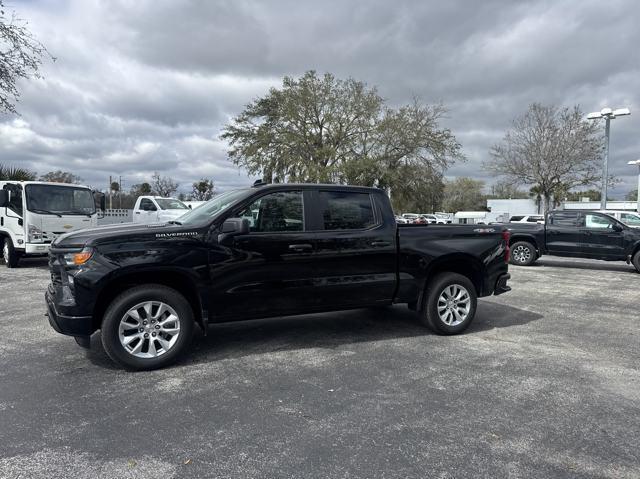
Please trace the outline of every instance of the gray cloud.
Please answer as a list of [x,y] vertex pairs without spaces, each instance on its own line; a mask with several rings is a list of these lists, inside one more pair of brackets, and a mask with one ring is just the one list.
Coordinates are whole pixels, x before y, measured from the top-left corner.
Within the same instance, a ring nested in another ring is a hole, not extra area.
[[619,196],[635,186],[635,171],[625,163],[640,156],[640,53],[640,30],[634,24],[640,9],[634,0],[601,2],[592,0],[511,2],[507,0],[474,1],[324,1],[245,1],[107,2],[83,0],[43,1],[15,5],[59,61],[45,66],[45,80],[22,83],[21,119],[6,117],[0,120],[0,161],[25,165],[42,173],[56,168],[71,169],[93,185],[105,184],[109,175],[123,174],[128,184],[145,180],[155,169],[178,180],[186,192],[198,176],[212,176],[223,189],[246,184],[251,180],[226,160],[226,146],[217,139],[223,124],[248,102],[278,84],[283,75],[297,75],[309,69],[332,72],[341,77],[350,76],[376,86],[392,105],[407,103],[415,95],[429,102],[442,101],[450,111],[443,123],[454,131],[462,143],[469,163],[452,167],[447,175],[469,175],[492,181],[480,167],[491,145],[500,140],[513,120],[533,101],[569,106],[580,104],[586,112],[607,106],[632,108],[632,116],[616,120],[612,126],[610,170],[623,181],[612,193]]

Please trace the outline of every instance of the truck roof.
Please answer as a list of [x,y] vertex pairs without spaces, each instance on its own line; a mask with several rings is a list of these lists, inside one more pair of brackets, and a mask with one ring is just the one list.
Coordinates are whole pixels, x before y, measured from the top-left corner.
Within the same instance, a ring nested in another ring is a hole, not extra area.
[[23,186],[29,185],[31,184],[46,185],[61,186],[68,187],[85,188],[90,189],[88,186],[79,184],[67,183],[52,182],[34,181],[22,181],[6,180],[2,180],[0,183],[4,184],[6,183],[19,184]]
[[272,183],[270,184],[265,184],[257,185],[251,188],[263,190],[263,189],[274,190],[286,188],[287,189],[327,189],[349,191],[358,191],[370,193],[370,192],[385,193],[383,189],[372,187],[333,184],[311,183]]

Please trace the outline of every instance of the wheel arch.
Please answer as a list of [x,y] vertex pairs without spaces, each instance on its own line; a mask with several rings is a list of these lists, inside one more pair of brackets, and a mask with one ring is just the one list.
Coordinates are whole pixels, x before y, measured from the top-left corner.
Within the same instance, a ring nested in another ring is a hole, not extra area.
[[417,304],[418,311],[424,310],[429,287],[435,277],[442,273],[448,272],[461,274],[469,279],[474,286],[476,294],[480,296],[483,289],[484,268],[481,262],[476,258],[470,255],[462,253],[454,253],[438,259],[428,268],[423,287],[421,289]]
[[113,278],[101,289],[97,296],[93,318],[95,328],[99,329],[108,306],[118,295],[134,286],[153,285],[162,285],[173,289],[183,295],[191,306],[195,320],[203,329],[206,334],[206,323],[201,300],[196,282],[188,274],[173,270],[160,269],[147,271],[131,271]]

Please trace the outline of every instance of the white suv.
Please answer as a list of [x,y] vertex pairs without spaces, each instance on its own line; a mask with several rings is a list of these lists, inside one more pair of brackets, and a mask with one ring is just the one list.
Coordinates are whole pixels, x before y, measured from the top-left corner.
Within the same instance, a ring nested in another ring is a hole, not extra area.
[[630,227],[640,228],[640,214],[634,212],[619,210],[599,210],[599,212],[604,213],[608,215],[613,217],[619,221]]

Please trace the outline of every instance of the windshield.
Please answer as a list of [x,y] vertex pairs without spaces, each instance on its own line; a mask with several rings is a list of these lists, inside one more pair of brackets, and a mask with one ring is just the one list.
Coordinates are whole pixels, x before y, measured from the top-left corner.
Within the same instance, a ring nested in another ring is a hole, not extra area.
[[175,199],[155,198],[156,203],[157,202],[161,209],[165,210],[170,209],[190,209],[186,205],[179,200]]
[[250,190],[242,189],[244,190],[234,190],[226,192],[216,196],[204,204],[195,209],[191,210],[179,218],[179,223],[184,224],[200,224],[208,222],[215,216],[225,210],[230,206],[248,194]]
[[640,216],[634,214],[626,213],[622,213],[621,216],[620,221],[629,226],[638,227],[640,227]]
[[25,189],[27,208],[30,211],[37,213],[69,214],[70,215],[90,215],[95,214],[96,210],[94,198],[90,190],[86,188],[79,187],[38,184],[28,184]]

